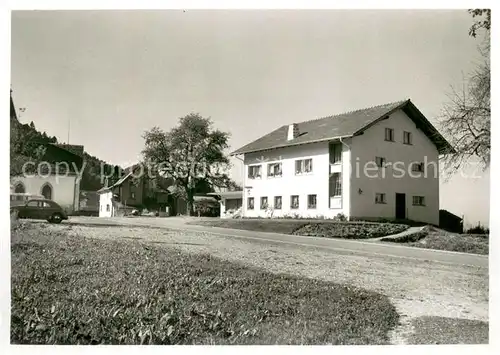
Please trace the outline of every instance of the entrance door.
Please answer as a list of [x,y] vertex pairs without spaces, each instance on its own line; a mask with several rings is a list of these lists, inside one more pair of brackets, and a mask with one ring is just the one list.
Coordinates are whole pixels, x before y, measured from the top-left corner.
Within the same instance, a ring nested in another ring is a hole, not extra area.
[[406,217],[406,195],[403,193],[396,193],[395,204],[395,211],[396,219],[405,219]]

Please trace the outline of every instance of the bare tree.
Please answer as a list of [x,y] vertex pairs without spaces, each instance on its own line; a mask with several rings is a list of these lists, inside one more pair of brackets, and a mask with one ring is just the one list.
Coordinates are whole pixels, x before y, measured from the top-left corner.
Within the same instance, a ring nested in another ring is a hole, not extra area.
[[452,88],[452,92],[449,96],[449,102],[445,104],[440,122],[442,130],[454,148],[454,152],[443,157],[445,169],[452,174],[465,166],[472,158],[478,159],[483,169],[487,169],[490,164],[491,134],[490,125],[491,112],[490,105],[490,17],[490,10],[468,10],[474,18],[478,17],[482,19],[476,19],[469,32],[470,36],[476,38],[479,31],[483,30],[485,34],[484,40],[478,48],[481,55],[481,60],[476,66],[474,71],[464,78],[464,84],[460,90]]

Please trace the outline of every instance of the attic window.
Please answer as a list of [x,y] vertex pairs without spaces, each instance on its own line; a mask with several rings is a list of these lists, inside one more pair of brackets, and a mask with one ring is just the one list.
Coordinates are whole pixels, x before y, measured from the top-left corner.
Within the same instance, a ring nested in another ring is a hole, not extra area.
[[403,134],[403,143],[409,145],[413,144],[412,143],[412,137],[411,132],[404,131]]
[[387,141],[394,142],[394,129],[390,128],[385,128],[385,141]]
[[412,166],[412,171],[415,172],[424,172],[424,163],[413,163]]

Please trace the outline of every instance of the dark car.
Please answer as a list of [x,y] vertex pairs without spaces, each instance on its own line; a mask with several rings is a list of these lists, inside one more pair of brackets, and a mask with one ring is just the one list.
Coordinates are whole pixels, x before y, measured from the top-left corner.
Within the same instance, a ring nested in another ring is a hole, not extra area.
[[30,199],[25,203],[11,208],[11,212],[17,212],[18,218],[41,219],[47,220],[51,223],[59,223],[63,220],[67,220],[68,218],[67,214],[64,211],[57,203],[51,200],[45,199]]

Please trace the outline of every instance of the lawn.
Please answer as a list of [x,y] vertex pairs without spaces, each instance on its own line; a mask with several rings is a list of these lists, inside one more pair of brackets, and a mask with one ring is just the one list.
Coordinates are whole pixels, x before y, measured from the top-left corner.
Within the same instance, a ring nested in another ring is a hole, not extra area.
[[376,238],[399,233],[409,228],[409,226],[404,224],[364,222],[338,222],[330,220],[308,220],[286,219],[216,219],[212,220],[208,220],[191,222],[190,224],[236,229],[287,234],[330,238],[361,239]]
[[65,232],[48,232],[49,228],[43,224],[32,224],[28,222],[13,231],[11,239],[12,266],[11,343],[27,344],[388,344],[388,332],[398,324],[399,317],[394,307],[386,296],[349,286],[290,276],[269,273],[220,260],[207,255],[182,254],[176,250],[134,241],[97,240]]

